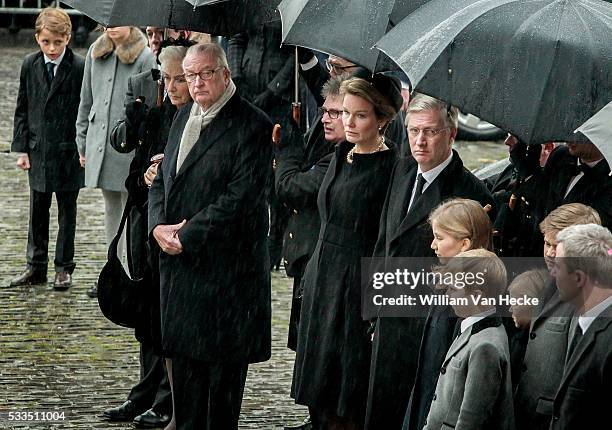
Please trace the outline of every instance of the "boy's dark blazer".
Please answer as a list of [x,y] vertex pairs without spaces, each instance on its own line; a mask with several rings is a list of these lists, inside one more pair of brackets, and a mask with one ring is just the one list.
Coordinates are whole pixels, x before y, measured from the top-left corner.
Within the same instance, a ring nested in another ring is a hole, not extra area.
[[47,80],[44,57],[41,51],[28,55],[23,62],[20,75],[20,84],[15,112],[13,140],[11,150],[28,154],[30,161],[29,179],[31,188],[40,192],[75,191],[83,187],[84,169],[80,168],[79,157],[75,140],[76,134],[75,126],[80,100],[80,93],[85,60],[67,47],[62,61],[56,70],[56,74],[50,85]]

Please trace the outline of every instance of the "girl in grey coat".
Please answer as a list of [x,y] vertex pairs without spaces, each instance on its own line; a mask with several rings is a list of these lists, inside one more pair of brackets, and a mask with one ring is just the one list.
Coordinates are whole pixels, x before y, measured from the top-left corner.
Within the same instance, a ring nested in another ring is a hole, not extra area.
[[[81,165],[85,167],[85,186],[102,190],[105,206],[105,227],[107,247],[117,232],[123,209],[127,199],[127,191],[124,186],[133,154],[120,154],[111,147],[109,137],[111,129],[124,115],[124,101],[127,90],[128,77],[156,67],[155,58],[147,46],[147,39],[137,27],[115,27],[109,28],[91,45],[86,58],[77,123],[77,143]],[[123,255],[124,239],[119,244],[119,255]]]

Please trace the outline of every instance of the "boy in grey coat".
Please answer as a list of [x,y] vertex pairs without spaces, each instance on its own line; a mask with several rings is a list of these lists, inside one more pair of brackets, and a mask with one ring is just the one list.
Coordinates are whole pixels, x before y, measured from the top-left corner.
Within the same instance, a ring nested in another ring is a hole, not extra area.
[[481,285],[476,284],[454,285],[449,287],[446,293],[456,314],[463,319],[459,336],[455,339],[445,357],[424,429],[430,430],[435,429],[477,430],[481,429],[514,430],[514,417],[508,339],[500,318],[495,315],[496,307],[485,302],[481,298],[496,298],[505,291],[507,278],[505,267],[496,255],[483,249],[461,252],[441,269],[446,274],[470,273],[480,274],[484,281]]

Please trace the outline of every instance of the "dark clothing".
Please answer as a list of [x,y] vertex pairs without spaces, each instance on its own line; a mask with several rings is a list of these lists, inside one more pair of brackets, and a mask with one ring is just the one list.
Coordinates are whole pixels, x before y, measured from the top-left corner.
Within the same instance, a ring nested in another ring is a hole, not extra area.
[[514,392],[520,380],[522,373],[523,362],[529,338],[529,329],[516,329],[512,335],[508,340],[509,345],[510,359],[511,373],[513,392]]
[[549,428],[553,411],[553,401],[560,384],[563,373],[567,348],[567,340],[573,306],[560,300],[555,282],[551,281],[541,294],[539,310],[534,310],[535,318],[531,321],[530,334],[521,368],[521,376],[514,397],[515,413],[517,429],[528,428],[536,430],[545,430]]
[[173,358],[172,366],[173,384],[175,400],[175,414],[177,430],[230,430],[237,429],[248,366],[248,363],[212,363],[202,362],[181,357]]
[[576,184],[567,196],[564,196],[572,179],[578,174],[577,159],[570,155],[566,147],[558,147],[551,154],[544,169],[543,178],[548,185],[548,197],[544,216],[563,204],[570,203],[581,203],[592,207],[599,212],[604,227],[612,227],[612,179],[609,175],[610,168],[608,163],[604,158],[592,168],[588,168],[585,174]]
[[554,400],[550,430],[556,430],[593,429],[605,427],[610,415],[609,411],[612,400],[612,348],[612,306],[608,306],[591,324],[576,347],[572,355],[568,358],[560,385]]
[[297,347],[297,339],[302,295],[300,286],[305,267],[313,252],[316,244],[320,227],[320,222],[316,199],[322,182],[330,162],[334,146],[329,142],[325,141],[319,122],[307,132],[305,145],[301,136],[289,136],[288,144],[280,149],[276,155],[277,164],[276,171],[276,188],[278,200],[291,211],[284,237],[283,256],[286,262],[285,268],[288,275],[294,278],[288,338],[288,347],[294,351]]
[[[400,158],[393,169],[392,176],[381,218],[379,235],[374,254],[375,257],[435,257],[430,246],[433,234],[427,219],[432,210],[442,202],[450,198],[457,197],[473,199],[481,203],[494,205],[492,197],[484,184],[465,168],[457,152],[453,150],[453,157],[450,163],[424,191],[420,198],[415,201],[408,213],[408,206],[418,167],[416,161],[412,157]],[[366,428],[372,430],[383,429],[401,429],[417,369],[418,357],[424,322],[422,318],[379,318],[376,325],[373,344],[366,422]],[[441,364],[444,358],[443,354],[434,358]],[[423,380],[427,383],[431,380],[430,376],[424,375]],[[415,387],[416,392],[423,392],[421,388]],[[494,217],[494,209],[489,213]],[[424,402],[431,401],[423,398]]]
[[[147,295],[141,298],[148,305],[145,309],[148,314],[135,329],[135,335],[140,343],[140,380],[132,389],[127,398],[144,409],[153,407],[154,411],[163,415],[172,413],[172,403],[170,387],[162,353],[159,275],[159,247],[155,241],[148,242],[147,216],[148,204],[148,187],[144,181],[144,173],[151,164],[150,160],[153,155],[163,152],[176,109],[167,98],[160,107],[151,107],[142,124],[126,121],[118,124],[116,129],[111,135],[111,144],[115,150],[122,152],[135,151],[130,166],[130,171],[125,183],[128,192],[129,220],[127,235],[128,251],[132,257],[128,259],[130,274],[133,279],[145,278],[150,281]],[[138,97],[144,97],[146,103],[154,104],[157,93],[157,83],[150,70],[130,77],[128,81],[128,92],[126,98],[126,104],[133,102]]]
[[172,400],[171,391],[164,361],[151,346],[144,342],[140,343],[140,380],[131,390],[128,397],[136,406],[137,410],[145,410],[151,408],[160,415],[168,414],[172,415]]
[[21,68],[20,83],[14,120],[13,140],[11,150],[28,154],[30,159],[29,182],[31,189],[41,192],[77,191],[83,187],[84,171],[80,165],[76,142],[76,121],[80,99],[81,84],[83,79],[84,59],[80,55],[74,54],[70,48],[66,48],[65,54],[50,85],[47,80],[44,56],[42,52],[31,54],[25,58]]
[[236,93],[202,132],[177,173],[176,167],[181,138],[190,113],[191,103],[179,110],[170,131],[164,158],[149,193],[149,234],[159,224],[178,224],[184,219],[188,221],[177,233],[183,249],[179,255],[160,254],[160,273],[162,338],[164,349],[173,357],[178,356],[211,363],[250,363],[268,360],[271,352],[271,296],[269,266],[267,251],[268,214],[265,189],[267,179],[271,174],[270,120]]
[[[30,189],[30,216],[26,257],[28,266],[37,272],[47,273],[48,259],[49,225],[50,217],[49,211],[52,199],[53,192],[41,192]],[[56,273],[64,271],[72,273],[76,265],[74,261],[74,241],[76,226],[77,201],[79,190],[55,192],[58,210],[58,231],[55,249],[55,257],[54,264]]]
[[13,141],[10,150],[27,154],[30,162],[28,173],[30,192],[30,215],[27,250],[27,265],[35,271],[46,274],[48,264],[49,210],[54,191],[58,205],[58,222],[59,226],[55,254],[55,271],[72,273],[75,267],[74,258],[74,239],[75,235],[78,193],[84,182],[84,170],[80,165],[76,142],[76,121],[80,99],[81,84],[83,77],[84,59],[67,48],[53,79],[49,81],[43,53],[39,52],[28,55],[23,62],[20,74],[20,83],[14,119]]
[[367,332],[369,324],[361,318],[361,299],[360,266],[362,257],[368,257],[372,254],[378,233],[378,225],[392,166],[396,158],[395,151],[390,150],[367,154],[354,154],[354,163],[348,164],[345,157],[354,144],[342,143],[337,146],[318,195],[318,202],[321,224],[317,245],[304,274],[304,293],[299,330],[298,344],[292,389],[292,395],[297,402],[336,416],[352,419],[356,423],[363,422],[366,401],[371,344]]

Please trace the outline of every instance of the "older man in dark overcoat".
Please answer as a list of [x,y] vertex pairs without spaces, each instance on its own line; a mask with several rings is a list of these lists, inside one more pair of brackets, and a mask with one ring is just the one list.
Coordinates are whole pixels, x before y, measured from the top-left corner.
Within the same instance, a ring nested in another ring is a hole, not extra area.
[[183,62],[184,71],[194,103],[186,105],[178,112],[170,132],[164,158],[149,193],[149,231],[161,247],[160,270],[162,332],[163,347],[172,361],[173,388],[177,429],[237,429],[248,364],[268,360],[271,352],[271,301],[267,246],[268,217],[265,188],[271,173],[271,123],[265,114],[240,97],[231,79],[225,52],[216,44],[199,44],[190,48]]
[[[434,237],[428,221],[429,213],[446,199],[457,197],[473,199],[485,204],[493,204],[493,199],[485,185],[465,168],[458,153],[451,148],[457,133],[457,110],[438,100],[419,94],[410,103],[406,120],[411,156],[399,159],[394,168],[381,219],[378,241],[374,253],[374,257],[435,257],[430,245]],[[429,329],[421,344],[424,327],[423,318],[378,318],[374,334],[366,419],[366,429],[401,429],[418,365],[424,364],[428,369],[422,368],[423,386],[431,388],[431,392],[419,393],[418,401],[426,401],[427,397],[433,395],[440,366],[451,343],[454,324],[450,314],[438,315],[437,308],[430,311],[425,327]],[[424,411],[426,417],[428,406]]]

